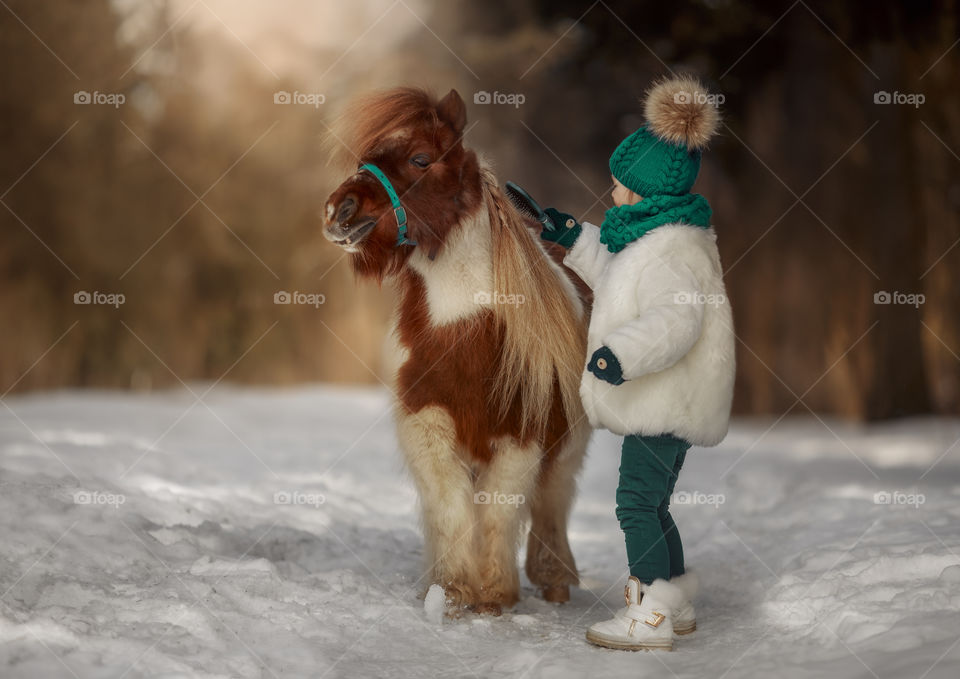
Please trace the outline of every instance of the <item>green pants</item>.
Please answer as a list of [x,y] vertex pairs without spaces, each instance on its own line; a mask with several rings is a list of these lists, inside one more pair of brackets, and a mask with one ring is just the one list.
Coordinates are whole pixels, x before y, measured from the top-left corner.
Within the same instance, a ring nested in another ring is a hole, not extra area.
[[669,501],[690,444],[671,435],[655,436],[641,436],[632,435],[624,437],[620,468],[620,480],[617,492],[617,516],[625,537],[630,574],[648,584],[659,578],[667,579],[685,572],[681,539],[669,511]]

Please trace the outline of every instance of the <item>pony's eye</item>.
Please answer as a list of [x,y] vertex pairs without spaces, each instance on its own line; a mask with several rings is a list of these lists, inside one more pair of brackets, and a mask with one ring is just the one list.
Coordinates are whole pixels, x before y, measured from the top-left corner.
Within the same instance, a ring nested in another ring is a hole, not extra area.
[[420,153],[416,155],[409,159],[409,162],[413,165],[421,169],[427,168],[430,164],[430,159],[428,155]]

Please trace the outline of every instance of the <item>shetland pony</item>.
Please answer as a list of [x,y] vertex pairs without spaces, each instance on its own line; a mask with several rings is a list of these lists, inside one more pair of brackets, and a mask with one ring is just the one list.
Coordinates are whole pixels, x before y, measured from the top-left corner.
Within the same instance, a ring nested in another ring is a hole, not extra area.
[[467,108],[455,90],[438,101],[420,89],[400,88],[359,100],[341,120],[334,135],[342,147],[337,154],[355,167],[371,164],[343,181],[326,202],[324,235],[350,254],[352,267],[359,276],[392,281],[398,294],[384,357],[392,385],[399,443],[419,494],[426,547],[427,579],[444,587],[449,615],[467,609],[496,615],[518,601],[519,589],[517,555],[524,518],[530,519],[525,573],[548,601],[566,601],[579,576],[567,540],[567,521],[590,431],[577,393],[584,360],[588,301],[580,280],[557,264],[564,252],[547,251],[537,235],[537,224],[508,204],[491,170],[462,142]]

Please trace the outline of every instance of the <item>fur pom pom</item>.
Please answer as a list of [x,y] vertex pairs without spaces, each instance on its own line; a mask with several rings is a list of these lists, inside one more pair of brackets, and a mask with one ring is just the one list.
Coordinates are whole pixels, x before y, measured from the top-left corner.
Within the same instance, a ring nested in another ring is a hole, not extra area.
[[716,131],[721,117],[714,103],[714,98],[699,81],[691,77],[677,77],[663,80],[654,85],[647,94],[644,112],[650,131],[658,137],[666,141],[685,146],[691,151],[703,149]]

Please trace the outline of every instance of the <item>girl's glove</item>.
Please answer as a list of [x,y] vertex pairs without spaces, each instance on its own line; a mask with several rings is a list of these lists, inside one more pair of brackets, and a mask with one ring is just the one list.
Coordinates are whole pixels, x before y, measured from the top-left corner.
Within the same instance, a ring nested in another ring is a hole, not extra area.
[[553,208],[546,208],[544,212],[550,219],[555,227],[553,231],[545,227],[541,232],[541,238],[547,241],[554,242],[568,249],[572,246],[579,236],[582,230],[581,226],[571,215],[560,212]]
[[610,348],[603,346],[594,352],[588,365],[586,368],[598,378],[616,386],[625,383],[622,374],[622,369],[619,361]]

